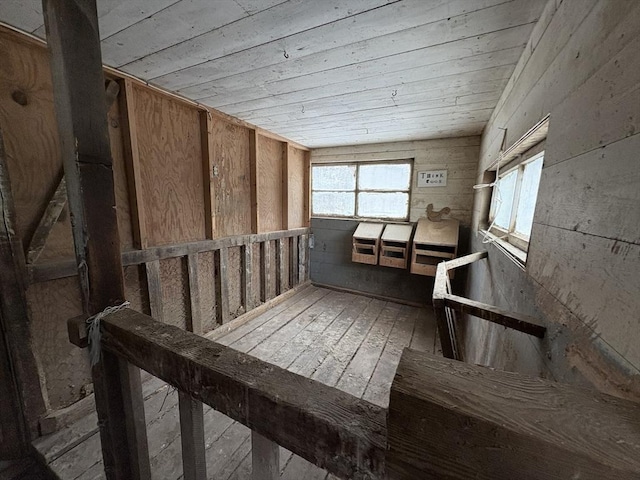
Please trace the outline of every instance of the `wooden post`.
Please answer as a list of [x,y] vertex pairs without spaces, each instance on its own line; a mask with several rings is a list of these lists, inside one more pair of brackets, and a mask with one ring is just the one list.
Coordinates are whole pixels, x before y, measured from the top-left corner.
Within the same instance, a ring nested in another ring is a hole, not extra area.
[[[110,306],[124,301],[124,285],[115,202],[115,198],[98,24],[95,0],[43,0],[43,9],[48,43],[51,54],[51,67],[56,111],[74,236],[75,253],[85,315],[95,315]],[[92,370],[97,413],[99,420],[103,459],[107,479],[150,479],[149,460],[139,370],[105,350],[101,359]]]
[[251,200],[251,217],[252,233],[260,233],[260,227],[258,207],[258,194],[259,184],[257,176],[258,169],[257,165],[259,153],[259,135],[255,129],[250,129],[250,178],[251,188],[250,192]]
[[276,280],[275,284],[276,290],[276,297],[285,291],[284,251],[284,244],[282,238],[279,238],[275,241],[276,245],[275,253],[276,271]]
[[291,237],[290,250],[290,286],[293,287],[299,284],[298,277],[298,248],[299,238],[300,237],[296,236]]
[[2,135],[0,130],[0,388],[2,392],[0,396],[0,458],[9,458],[21,455],[28,446],[28,439],[38,436],[38,419],[46,410],[45,400],[39,381],[40,375],[31,345],[30,321],[27,308],[26,295],[25,261],[22,243],[15,235],[15,211]]
[[211,157],[212,153],[211,143],[212,139],[212,134],[211,115],[209,111],[205,110],[200,111],[200,124],[201,146],[203,165],[204,195],[205,199],[204,203],[205,209],[205,234],[207,239],[213,239],[215,230],[215,202],[214,179],[215,179]]
[[252,480],[276,480],[280,478],[279,455],[279,446],[274,442],[266,438],[254,431],[251,432],[252,448]]
[[307,271],[306,256],[307,250],[306,246],[307,242],[307,235],[300,235],[298,238],[298,282],[302,283],[306,281],[307,275]]
[[[199,401],[195,400],[187,393],[179,391],[179,407],[183,468],[184,480],[206,480],[206,465],[205,450],[203,404]],[[191,254],[187,256],[188,264],[189,290],[191,301],[191,320],[187,324],[187,330],[201,335],[203,333],[199,297],[198,270],[197,254]]]
[[289,149],[289,142],[283,142],[283,156],[282,179],[282,229],[287,231],[290,227],[289,216]]
[[260,243],[260,261],[261,267],[260,272],[261,300],[263,303],[269,300],[269,296],[271,289],[271,247],[269,239]]

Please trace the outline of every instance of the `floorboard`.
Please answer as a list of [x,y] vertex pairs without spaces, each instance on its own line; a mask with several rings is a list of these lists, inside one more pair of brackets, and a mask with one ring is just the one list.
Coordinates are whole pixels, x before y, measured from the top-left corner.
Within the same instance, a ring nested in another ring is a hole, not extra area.
[[[433,353],[436,345],[435,322],[432,310],[407,306],[357,295],[310,286],[276,306],[219,338],[218,342],[294,372],[335,387],[384,407],[388,405],[389,390],[403,348],[409,347]],[[144,382],[145,412],[153,477],[170,480],[182,478],[181,444],[176,392],[157,378]],[[63,430],[36,442],[39,454],[61,480],[100,480],[104,477],[95,415],[89,415]],[[208,478],[219,480],[246,480],[251,478],[251,430],[205,405],[204,417],[205,445]],[[281,447],[280,458],[281,478],[291,480],[328,480],[336,477]]]

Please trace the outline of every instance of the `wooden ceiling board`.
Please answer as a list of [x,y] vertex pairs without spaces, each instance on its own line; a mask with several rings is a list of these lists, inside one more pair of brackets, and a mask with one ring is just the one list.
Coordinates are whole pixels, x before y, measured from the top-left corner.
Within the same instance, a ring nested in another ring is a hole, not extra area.
[[[312,148],[337,145],[423,139],[480,133],[513,71],[547,0],[268,0],[97,0],[104,63],[127,73]],[[0,20],[34,35],[44,36],[41,0],[1,0]]]

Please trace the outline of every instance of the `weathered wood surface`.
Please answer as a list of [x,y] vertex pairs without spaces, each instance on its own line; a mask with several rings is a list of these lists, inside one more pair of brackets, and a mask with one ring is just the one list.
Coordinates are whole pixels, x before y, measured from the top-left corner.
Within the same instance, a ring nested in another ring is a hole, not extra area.
[[[186,256],[190,254],[201,253],[220,249],[226,247],[249,245],[269,240],[276,240],[280,238],[294,238],[309,232],[309,227],[261,234],[240,235],[212,240],[207,240],[147,248],[143,250],[131,250],[122,252],[122,266],[138,265],[156,260]],[[67,259],[40,265],[31,265],[28,269],[31,284],[76,275],[77,268],[73,260]]]
[[279,447],[277,444],[252,430],[251,439],[252,463],[252,471],[251,480],[276,480],[280,478],[280,470]]
[[[171,326],[161,324],[142,314],[126,309],[104,319],[103,345],[107,349],[156,375],[234,419],[296,453],[341,476],[352,478],[382,478],[384,474],[385,427],[384,410],[313,381],[278,368],[256,359]],[[307,435],[308,431],[323,432],[321,437]],[[322,451],[317,449],[318,442],[323,445]],[[290,418],[298,418],[297,422],[291,423]]]
[[67,197],[66,181],[63,174],[56,189],[48,203],[44,213],[29,244],[27,256],[27,263],[31,264],[36,262],[45,246],[48,237],[54,224],[58,221],[59,217],[66,205]]
[[[51,55],[51,66],[57,119],[71,214],[74,218],[73,229],[76,258],[85,315],[94,315],[111,305],[121,302],[125,297],[119,238],[106,106],[96,7],[94,0],[75,1],[45,0],[43,6],[47,34]],[[101,427],[100,431],[105,470],[108,479],[150,479],[150,472],[144,415],[140,416],[144,410],[141,392],[139,370],[109,352],[103,352],[101,360],[92,368],[96,406]],[[79,42],[84,48],[76,48]]]
[[537,378],[465,364],[406,349],[401,359],[391,391],[388,424],[389,447],[387,461],[389,477],[393,479],[435,478],[444,479],[564,479],[568,478],[595,479],[611,478],[636,479],[640,477],[640,417],[637,404],[597,392]]

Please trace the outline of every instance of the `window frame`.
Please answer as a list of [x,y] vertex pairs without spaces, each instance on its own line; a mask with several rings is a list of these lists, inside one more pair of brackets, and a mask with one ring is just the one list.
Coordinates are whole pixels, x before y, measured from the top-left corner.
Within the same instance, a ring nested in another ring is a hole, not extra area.
[[[542,157],[544,166],[544,161],[545,151],[543,147],[540,151],[533,152],[528,155],[523,154],[516,164],[509,167],[503,172],[499,172],[499,176],[495,181],[496,185],[498,181],[515,171],[517,171],[516,181],[510,215],[509,225],[508,230],[493,224],[497,212],[496,211],[494,198],[496,186],[494,186],[492,190],[488,220],[489,224],[488,232],[500,240],[507,242],[527,255],[531,239],[531,235],[525,236],[515,231],[515,227],[517,219],[517,213],[521,195],[521,190],[525,167]],[[538,195],[536,195],[536,205],[537,203]],[[537,183],[539,188],[540,182]]]
[[[312,163],[311,182],[310,190],[311,196],[311,216],[321,218],[334,218],[364,220],[386,221],[400,223],[405,223],[409,222],[411,206],[412,188],[414,169],[414,158],[406,159],[382,160],[367,161],[369,160],[346,162],[324,162]],[[409,165],[409,178],[407,190],[360,189],[360,181],[359,174],[361,165],[391,165],[393,164],[403,165],[405,164]],[[358,194],[362,192],[371,193],[406,193],[408,197],[406,216],[402,217],[386,217],[364,216],[359,216],[359,209]],[[313,167],[317,166],[355,166],[355,186],[354,190],[313,190]],[[334,193],[345,192],[354,193],[354,215],[324,214],[314,213],[313,192],[330,192]]]

